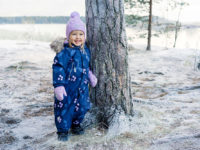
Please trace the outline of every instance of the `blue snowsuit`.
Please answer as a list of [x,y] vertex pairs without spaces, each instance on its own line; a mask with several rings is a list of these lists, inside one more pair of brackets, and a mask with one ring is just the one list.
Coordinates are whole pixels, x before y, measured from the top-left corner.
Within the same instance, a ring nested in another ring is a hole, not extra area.
[[71,48],[70,48],[68,43],[64,45],[64,49],[55,56],[54,60],[54,64],[52,65],[53,71],[53,84],[54,88],[58,87],[59,86],[64,86],[67,94],[62,101],[60,101],[54,96],[55,99],[54,104],[54,108],[55,122],[58,132],[67,132],[74,124],[74,126],[79,125],[82,121],[86,113],[90,108],[89,88],[88,87],[89,77],[88,77],[90,58],[90,51],[85,44],[84,49],[83,51],[79,46],[72,45],[75,47]]

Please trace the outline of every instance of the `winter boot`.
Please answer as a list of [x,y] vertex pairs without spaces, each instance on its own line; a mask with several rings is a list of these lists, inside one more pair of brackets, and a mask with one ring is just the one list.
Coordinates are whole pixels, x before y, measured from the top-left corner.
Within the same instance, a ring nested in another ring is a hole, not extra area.
[[68,132],[57,132],[59,142],[60,141],[67,141],[68,139]]
[[72,134],[79,135],[85,134],[84,133],[84,129],[79,125],[81,124],[77,125],[72,125],[71,130]]

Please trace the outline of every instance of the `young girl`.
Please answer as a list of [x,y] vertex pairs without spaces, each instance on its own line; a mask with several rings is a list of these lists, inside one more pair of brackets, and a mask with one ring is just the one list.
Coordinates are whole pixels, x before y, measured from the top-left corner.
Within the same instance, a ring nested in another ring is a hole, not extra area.
[[67,25],[66,32],[67,41],[64,45],[64,49],[57,54],[54,59],[54,63],[52,67],[53,69],[53,81],[55,100],[54,107],[55,123],[57,128],[58,140],[63,141],[68,140],[68,131],[71,129],[72,134],[83,134],[84,132],[83,128],[80,125],[86,113],[90,108],[90,102],[88,84],[89,82],[94,88],[96,85],[97,79],[93,73],[89,70],[90,56],[90,51],[85,44],[86,32],[85,24],[81,21],[79,13],[73,12],[70,17],[70,19]]

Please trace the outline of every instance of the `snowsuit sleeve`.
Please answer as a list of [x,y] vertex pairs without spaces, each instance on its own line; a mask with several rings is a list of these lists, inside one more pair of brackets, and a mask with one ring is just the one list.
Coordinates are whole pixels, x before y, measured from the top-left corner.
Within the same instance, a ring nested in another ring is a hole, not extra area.
[[53,74],[53,84],[54,88],[58,87],[59,86],[64,86],[66,83],[66,72],[68,63],[71,58],[69,53],[68,53],[66,49],[63,50],[55,56],[53,66],[52,64]]
[[89,57],[88,56],[89,61],[88,59],[89,63],[89,70],[93,70],[91,68],[91,61],[90,63],[91,54],[90,49],[86,47],[86,50]]

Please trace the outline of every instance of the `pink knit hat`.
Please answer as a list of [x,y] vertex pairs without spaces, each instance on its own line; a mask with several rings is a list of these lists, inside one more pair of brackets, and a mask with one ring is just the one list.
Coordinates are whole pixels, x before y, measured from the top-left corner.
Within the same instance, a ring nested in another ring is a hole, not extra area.
[[86,36],[86,27],[82,20],[81,21],[79,13],[75,11],[76,12],[72,12],[70,16],[70,18],[67,25],[66,30],[66,36],[68,41],[69,39],[70,33],[75,30],[80,30],[84,32],[85,38]]

